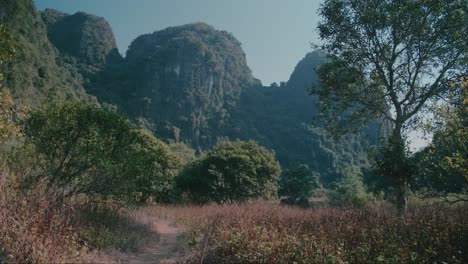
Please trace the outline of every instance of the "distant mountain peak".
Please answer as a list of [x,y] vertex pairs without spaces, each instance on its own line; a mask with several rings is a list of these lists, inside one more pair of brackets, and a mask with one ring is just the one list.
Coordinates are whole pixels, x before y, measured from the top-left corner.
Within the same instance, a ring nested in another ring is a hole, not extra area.
[[107,63],[107,59],[119,57],[115,37],[111,27],[107,21],[101,17],[83,12],[78,12],[72,15],[67,14],[53,9],[47,9],[41,13],[44,22],[47,26],[48,34],[49,39],[62,54],[73,57],[82,62],[99,67]]
[[306,54],[304,58],[300,61],[299,61],[291,75],[287,83],[287,86],[305,92],[310,89],[312,85],[316,79],[316,74],[314,70],[316,66],[326,61],[326,54],[320,51],[313,51]]

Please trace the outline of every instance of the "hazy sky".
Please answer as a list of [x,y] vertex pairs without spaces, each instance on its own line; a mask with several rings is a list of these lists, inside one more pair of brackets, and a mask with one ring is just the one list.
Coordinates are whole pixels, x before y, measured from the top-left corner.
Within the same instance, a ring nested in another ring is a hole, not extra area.
[[171,0],[34,0],[38,9],[52,8],[69,13],[82,11],[104,17],[112,26],[120,52],[124,54],[132,40],[141,34],[148,33],[168,27],[195,22],[203,22],[213,25],[216,29],[225,30],[231,33],[241,42],[246,55],[248,64],[252,70],[255,77],[260,79],[264,84],[268,85],[272,82],[287,81],[295,66],[311,50],[310,42],[318,43],[318,36],[316,28],[319,18],[317,13],[321,0]]

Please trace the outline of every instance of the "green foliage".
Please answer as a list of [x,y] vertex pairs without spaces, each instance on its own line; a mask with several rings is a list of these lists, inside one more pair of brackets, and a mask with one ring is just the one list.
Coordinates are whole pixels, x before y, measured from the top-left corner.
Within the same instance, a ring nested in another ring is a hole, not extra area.
[[276,181],[281,169],[273,154],[264,148],[252,141],[248,142],[239,141],[229,142],[225,141],[218,144],[198,160],[188,165],[181,173],[177,180],[177,185],[180,190],[187,193],[190,199],[198,203],[205,203],[211,201],[222,203],[247,200],[262,197],[268,197],[276,195]]
[[49,98],[56,100],[83,99],[88,100],[92,100],[85,92],[80,82],[79,77],[72,74],[66,67],[62,67],[56,51],[47,38],[47,34],[45,26],[39,14],[35,8],[32,0],[20,0],[16,1],[4,0],[0,0],[0,8],[3,14],[0,18],[0,22],[10,33],[16,42],[16,55],[10,62],[0,66],[0,72],[4,74],[5,85],[10,89],[14,97],[19,102],[25,102],[36,105]]
[[0,144],[5,143],[14,138],[18,139],[22,137],[21,126],[17,123],[25,117],[21,107],[15,104],[8,89],[2,89],[0,85]]
[[281,175],[278,182],[279,186],[279,192],[278,192],[280,196],[287,196],[295,200],[298,198],[308,198],[313,190],[321,187],[319,180],[320,176],[317,172],[313,171],[306,165],[302,164],[294,168],[284,171]]
[[318,26],[323,43],[321,47],[330,57],[331,61],[317,68],[321,86],[317,92],[324,103],[324,111],[328,116],[328,127],[339,135],[351,131],[359,131],[363,125],[376,118],[389,122],[394,126],[384,156],[386,168],[385,175],[392,178],[396,186],[398,206],[402,213],[406,207],[406,188],[411,175],[407,170],[408,164],[406,133],[421,124],[423,111],[432,111],[430,101],[435,102],[446,97],[448,92],[454,88],[450,85],[453,79],[457,79],[467,72],[468,58],[468,48],[466,36],[468,21],[466,0],[438,1],[413,0],[391,1],[369,0],[365,1],[347,0],[326,0],[319,11],[324,20]]
[[363,182],[363,177],[362,173],[360,169],[355,167],[349,167],[345,172],[345,177],[342,182],[338,183],[336,189],[331,191],[331,203],[335,205],[347,205],[361,208],[367,206],[371,200],[372,196],[368,191],[366,187]]
[[[0,65],[6,62],[7,62],[11,61],[16,53],[16,43],[13,37],[3,24],[0,24]],[[3,76],[0,72],[0,81],[2,81],[3,80]]]
[[173,200],[172,193],[174,183],[174,179],[179,172],[180,162],[178,158],[172,154],[168,146],[160,140],[156,139],[153,135],[146,131],[135,131],[135,139],[130,148],[130,155],[126,162],[131,164],[131,170],[129,175],[133,175],[136,179],[136,184],[135,189],[142,202],[146,201],[151,197],[157,202],[169,202]]
[[[14,136],[20,136],[19,128],[15,121],[17,121],[19,114],[14,104],[13,98],[11,96],[10,91],[4,88],[2,83],[3,79],[3,75],[0,71],[0,144],[5,143],[9,139]],[[17,43],[13,37],[3,24],[0,24],[0,65],[1,65],[12,60],[16,54]]]
[[29,118],[26,123],[26,144],[33,145],[36,159],[36,164],[40,172],[39,175],[32,175],[30,180],[34,183],[45,179],[51,184],[56,184],[62,188],[66,195],[73,195],[77,193],[112,195],[119,196],[128,194],[128,188],[132,187],[132,174],[128,174],[133,167],[126,161],[133,156],[129,147],[134,142],[134,135],[131,127],[127,120],[113,112],[101,109],[97,106],[78,102],[61,104],[51,104],[33,111],[29,114]]
[[179,159],[182,165],[186,165],[186,164],[190,163],[196,159],[195,150],[193,149],[188,145],[184,143],[180,142],[172,142],[168,144],[168,146],[173,154],[174,155]]
[[76,102],[74,103],[54,104],[32,111],[26,123],[26,143],[11,161],[21,170],[21,160],[29,160],[33,165],[31,172],[27,177],[26,184],[31,185],[45,181],[50,186],[54,185],[59,186],[62,196],[70,196],[81,193],[90,195],[97,194],[131,201],[136,198],[141,201],[146,201],[150,196],[159,201],[168,201],[174,178],[179,168],[179,162],[171,153],[166,145],[146,132],[133,129],[126,119],[112,111],[99,108],[99,106]]
[[463,78],[458,91],[451,99],[449,107],[438,107],[438,120],[437,124],[442,124],[435,128],[430,128],[435,130],[433,140],[431,145],[419,153],[415,154],[414,161],[419,168],[414,185],[418,188],[427,188],[440,194],[468,192],[468,166],[467,162],[468,148],[468,115],[468,91],[467,93],[468,82]]

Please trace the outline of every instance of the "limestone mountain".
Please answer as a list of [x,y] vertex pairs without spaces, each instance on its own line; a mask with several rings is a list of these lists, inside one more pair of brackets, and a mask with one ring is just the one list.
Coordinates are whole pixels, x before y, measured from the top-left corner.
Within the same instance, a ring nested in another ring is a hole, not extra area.
[[240,43],[230,34],[224,31],[220,31],[204,23],[197,23],[182,26],[172,27],[138,37],[130,46],[125,59],[125,66],[128,79],[119,83],[125,83],[121,92],[124,109],[133,117],[142,117],[154,125],[154,132],[161,137],[170,137],[175,140],[188,140],[194,147],[203,149],[216,143],[237,104],[238,99],[243,91],[260,82],[253,78]]
[[116,60],[122,59],[118,52],[114,34],[109,24],[104,18],[82,12],[71,15],[52,9],[46,9],[41,15],[47,27],[47,34],[49,39],[60,52],[62,54],[67,56],[74,57],[78,61],[94,67],[99,68],[108,63],[112,63]]

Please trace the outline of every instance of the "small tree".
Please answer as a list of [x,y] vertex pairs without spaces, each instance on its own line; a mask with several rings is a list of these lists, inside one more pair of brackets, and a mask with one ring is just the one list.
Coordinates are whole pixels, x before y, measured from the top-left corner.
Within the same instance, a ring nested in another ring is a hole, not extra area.
[[172,193],[175,176],[177,175],[180,167],[180,160],[173,155],[167,145],[148,132],[143,130],[135,131],[135,141],[130,145],[131,155],[127,162],[131,163],[131,175],[134,175],[136,182],[135,190],[139,197],[141,202],[146,202],[151,196],[158,202],[169,202],[173,200]]
[[450,82],[467,73],[468,57],[468,48],[466,37],[468,31],[467,4],[466,0],[439,1],[435,0],[326,0],[319,11],[324,20],[318,26],[323,43],[322,48],[330,57],[330,61],[317,69],[321,87],[318,92],[324,104],[324,111],[329,113],[329,127],[339,134],[359,130],[366,122],[380,118],[392,123],[393,129],[384,152],[384,174],[393,180],[396,189],[397,203],[400,213],[404,213],[406,209],[407,193],[409,178],[406,133],[421,124],[422,114],[431,110],[430,103],[446,97],[448,91],[452,89]]
[[294,168],[284,171],[281,175],[279,181],[279,195],[283,196],[287,196],[294,201],[299,198],[308,198],[312,190],[321,187],[319,180],[321,176],[316,172],[310,170],[308,166],[303,164]]
[[98,106],[75,102],[61,104],[52,104],[40,109],[32,111],[26,123],[26,139],[25,148],[34,158],[34,174],[26,178],[28,183],[33,185],[44,180],[49,186],[59,186],[62,197],[82,193],[90,195],[97,194],[128,200],[138,197],[140,201],[146,201],[150,196],[154,196],[158,201],[167,201],[174,177],[177,173],[179,161],[170,152],[167,146],[148,133],[140,130],[135,130],[127,120],[113,111],[102,109]]
[[368,204],[372,197],[363,182],[363,177],[362,173],[360,169],[352,166],[347,168],[344,173],[344,178],[341,182],[337,183],[336,189],[331,192],[331,199],[333,204],[338,205],[348,205],[356,207],[364,207]]
[[218,144],[204,156],[187,166],[182,172],[177,181],[177,185],[181,191],[186,192],[192,200],[198,203],[204,203],[211,201],[222,203],[238,201],[242,201],[254,198],[272,196],[276,194],[277,190],[276,180],[281,171],[279,163],[271,152],[252,141],[248,142],[238,141],[230,142],[226,141]]

